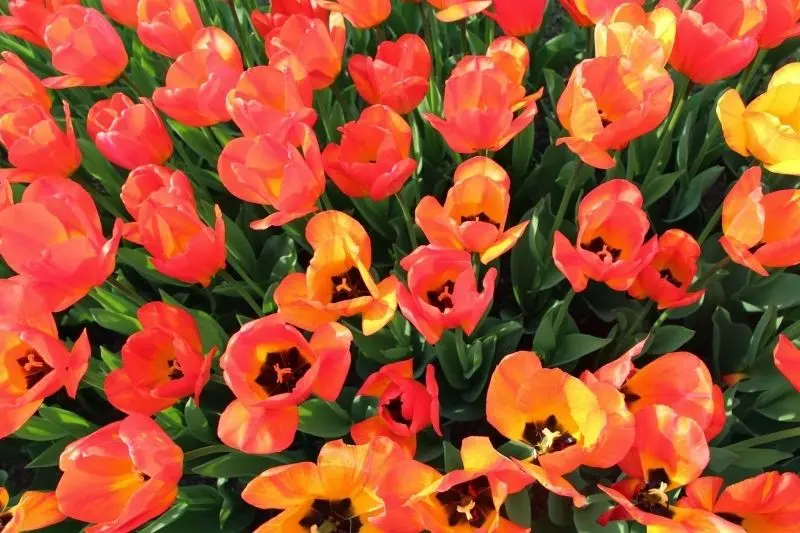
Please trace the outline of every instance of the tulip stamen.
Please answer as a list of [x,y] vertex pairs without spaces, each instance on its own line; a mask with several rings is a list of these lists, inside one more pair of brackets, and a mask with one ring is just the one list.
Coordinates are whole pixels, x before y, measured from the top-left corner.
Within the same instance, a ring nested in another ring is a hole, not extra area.
[[267,394],[272,395],[291,392],[297,383],[312,366],[295,346],[283,351],[267,353],[266,357],[255,379],[255,383],[260,386]]
[[681,287],[681,282],[672,273],[671,269],[667,268],[664,268],[659,271],[659,276],[666,281],[672,285],[677,287]]
[[669,496],[666,494],[669,487],[669,479],[666,473],[663,469],[656,469],[648,472],[648,481],[632,500],[636,507],[646,512],[660,516],[671,518],[674,514],[669,505]]
[[31,389],[53,370],[53,369],[42,357],[38,352],[31,350],[16,361],[24,373],[27,389]]
[[311,532],[322,533],[348,533],[360,531],[362,524],[361,520],[354,513],[350,499],[346,498],[342,500],[314,500],[311,507],[305,516],[299,521],[299,525],[307,529]]
[[582,245],[583,248],[595,254],[605,263],[615,262],[620,258],[622,251],[607,244],[602,237],[595,237],[586,245]]
[[535,461],[541,455],[549,453],[561,451],[577,443],[577,439],[558,423],[557,419],[554,415],[550,415],[544,422],[536,422],[527,424],[523,434],[523,440],[532,446],[532,455],[531,460]]
[[184,375],[180,362],[175,359],[171,359],[167,361],[168,371],[168,378],[171,380],[176,380],[181,379]]
[[464,506],[460,505],[456,506],[457,511],[465,515],[467,520],[469,521],[473,520],[473,516],[472,511],[475,508],[476,504],[473,500],[470,500],[468,504]]
[[436,290],[426,292],[429,303],[438,309],[443,312],[454,307],[453,298],[455,283],[449,280]]
[[331,277],[331,281],[333,286],[331,302],[336,303],[364,296],[370,296],[370,292],[363,279],[359,270],[355,267],[352,267],[345,272]]
[[459,524],[468,524],[473,527],[480,528],[485,522],[490,513],[494,511],[494,505],[489,482],[487,476],[480,476],[474,479],[456,485],[445,491],[436,494],[436,499],[442,504],[448,518],[448,526],[455,526]]
[[293,372],[291,368],[281,368],[279,364],[275,363],[273,367],[275,372],[278,384],[282,384],[287,376],[291,376]]

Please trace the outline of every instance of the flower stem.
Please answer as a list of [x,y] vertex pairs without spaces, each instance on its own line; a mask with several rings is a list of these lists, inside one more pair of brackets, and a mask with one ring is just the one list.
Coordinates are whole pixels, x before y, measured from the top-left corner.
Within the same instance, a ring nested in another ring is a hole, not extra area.
[[722,215],[723,207],[721,203],[720,205],[710,219],[709,219],[697,240],[698,244],[702,245],[705,241],[708,238],[719,221]]
[[111,277],[109,277],[106,281],[107,284],[115,289],[121,293],[132,302],[136,305],[140,307],[146,304],[147,302],[137,294],[122,284],[117,280]]
[[758,446],[792,438],[796,438],[800,437],[800,427],[796,427],[781,431],[748,439],[725,447],[725,449],[730,451],[745,450]]
[[730,257],[726,256],[726,257],[716,263],[707,271],[696,280],[692,285],[690,289],[692,291],[696,291],[699,289],[704,288],[710,279],[720,270],[729,264],[731,261]]
[[559,230],[564,218],[572,195],[576,187],[579,176],[583,168],[584,163],[579,160],[576,168],[569,180],[567,184],[558,209],[552,228],[553,232],[550,239],[550,247],[552,247],[555,232]]
[[405,223],[407,231],[410,241],[412,251],[417,248],[418,242],[417,244],[416,233],[414,227],[414,223],[412,219],[409,211],[405,203],[400,196],[399,193],[394,195],[399,204]]
[[673,134],[678,124],[689,95],[691,94],[693,83],[686,77],[683,82],[677,90],[675,100],[675,104],[672,111],[670,119],[666,126],[660,133],[660,142],[652,162],[645,179],[654,177],[658,169],[659,163],[663,158],[669,154],[669,149],[672,143],[673,138]]
[[230,274],[224,270],[220,270],[219,275],[234,287],[255,313],[257,317],[261,315],[261,308],[255,301],[247,290]]

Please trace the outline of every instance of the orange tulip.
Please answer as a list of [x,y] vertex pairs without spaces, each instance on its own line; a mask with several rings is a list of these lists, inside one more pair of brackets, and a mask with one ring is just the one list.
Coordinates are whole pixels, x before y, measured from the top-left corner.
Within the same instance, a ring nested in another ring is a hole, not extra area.
[[66,75],[43,79],[43,84],[50,88],[59,89],[83,86],[106,86],[115,81],[124,71],[129,60],[124,44],[116,31],[106,18],[97,10],[76,5],[69,5],[59,8],[48,20],[44,32],[44,39],[52,55],[53,67]]
[[357,393],[358,396],[369,396],[378,398],[377,414],[353,425],[351,429],[352,439],[358,444],[365,444],[380,436],[390,438],[407,452],[409,458],[414,457],[416,449],[416,434],[431,425],[440,436],[438,388],[433,365],[427,365],[425,375],[425,386],[413,378],[413,361],[410,359],[385,366],[367,378]]
[[760,48],[771,49],[781,45],[786,40],[800,35],[800,4],[795,0],[764,0],[766,7],[766,21],[763,29],[758,39]]
[[165,87],[158,87],[153,94],[153,101],[160,110],[175,120],[189,126],[197,127],[210,126],[231,119],[225,104],[228,92],[235,87],[244,69],[241,56],[234,40],[223,31],[217,28],[208,28],[196,33],[193,49],[180,55],[170,67],[167,73]]
[[136,28],[139,39],[146,47],[155,52],[175,59],[182,54],[191,50],[196,33],[204,26],[194,0],[140,0],[137,5],[138,24]]
[[446,329],[460,328],[470,336],[492,301],[497,272],[496,268],[489,268],[482,281],[482,292],[478,292],[476,276],[473,270],[469,252],[461,250],[452,250],[432,245],[420,247],[401,260],[401,267],[408,272],[408,288],[401,286],[397,294],[398,304],[403,314],[425,338],[429,344],[436,344]]
[[298,423],[298,406],[313,394],[327,401],[334,401],[340,393],[350,366],[350,347],[352,336],[347,328],[335,323],[328,323],[315,330],[309,342],[280,315],[271,315],[248,323],[232,336],[221,361],[225,381],[237,398],[223,411],[218,428],[219,438],[228,445],[247,453],[266,454],[278,452],[288,448],[294,439]]
[[794,473],[767,472],[731,485],[722,490],[724,479],[716,477],[706,477],[698,479],[686,487],[686,496],[677,502],[677,506],[704,510],[713,512],[730,523],[739,526],[738,531],[746,531],[750,533],[791,533],[797,529],[797,524],[800,519],[800,506],[797,499],[797,494],[800,489],[800,477]]
[[794,189],[777,191],[764,195],[761,186],[761,167],[753,167],[744,172],[723,201],[722,221],[723,235],[720,239],[720,243],[733,261],[763,276],[769,275],[765,268],[782,268],[800,264],[800,192]]
[[628,289],[629,294],[639,299],[649,298],[657,303],[659,309],[667,309],[683,307],[694,304],[702,297],[706,291],[688,292],[698,268],[698,260],[701,254],[701,248],[691,235],[679,229],[670,229],[659,237],[659,250],[650,264],[641,271],[632,285]]
[[424,99],[428,91],[431,68],[431,56],[424,40],[415,34],[404,34],[396,42],[384,41],[380,43],[374,60],[367,56],[356,54],[352,56],[348,65],[348,70],[359,94],[369,105],[382,104],[388,106],[398,113],[404,115],[412,112]]
[[64,114],[67,130],[63,132],[49,111],[35,103],[0,116],[0,142],[7,150],[9,162],[17,168],[0,170],[0,177],[4,177],[13,182],[28,182],[33,181],[44,175],[68,177],[81,165],[81,155],[72,124],[69,106],[64,102]]
[[616,8],[625,3],[629,3],[641,6],[645,0],[559,0],[562,6],[576,24],[582,27],[589,27],[607,19],[613,12]]
[[127,0],[101,0],[101,5],[103,10],[111,19],[119,24],[129,28],[136,29],[138,25],[137,1]]
[[773,352],[773,357],[775,365],[778,369],[795,388],[800,392],[800,350],[793,344],[789,338],[784,335],[780,335]]
[[21,279],[37,291],[54,311],[61,311],[81,299],[93,288],[102,284],[114,270],[116,253],[121,235],[121,222],[115,224],[111,239],[104,238],[97,210],[90,195],[76,183],[63,178],[45,177],[37,180],[24,191],[21,202],[0,211],[0,254],[11,268],[20,275]]
[[[455,67],[445,86],[443,110],[444,119],[425,113],[425,117],[444,138],[450,148],[459,153],[472,153],[482,150],[498,151],[524,129],[531,124],[537,112],[536,102],[542,96],[542,90],[526,97],[521,78],[527,68],[528,60],[527,48],[513,37],[497,39],[490,47],[490,56],[466,56]],[[519,63],[525,67],[513,72],[509,67],[518,63],[508,61],[515,58],[500,47],[512,43],[513,53],[521,53]],[[522,110],[516,117],[514,112]]]
[[346,29],[344,20],[340,13],[332,13],[327,25],[321,20],[300,15],[290,15],[283,25],[272,30],[265,38],[266,51],[271,63],[278,61],[287,54],[294,55],[307,72],[315,91],[329,87],[338,76],[341,70],[346,40]]
[[6,179],[0,177],[0,212],[14,203],[13,195],[13,191],[10,182]]
[[577,245],[573,246],[559,230],[555,233],[552,254],[556,265],[577,292],[585,290],[589,279],[605,283],[615,290],[623,291],[628,289],[642,270],[651,263],[658,251],[658,239],[654,237],[644,242],[650,226],[646,214],[642,209],[643,199],[636,185],[621,179],[615,179],[602,184],[590,192],[581,200],[578,211],[578,228]]
[[45,26],[51,14],[64,5],[80,4],[80,0],[8,0],[8,7],[10,15],[0,15],[0,33],[5,33],[20,38],[40,47],[46,47],[44,36]]
[[21,428],[38,409],[45,398],[54,394],[64,387],[73,399],[76,395],[79,383],[87,369],[91,350],[85,330],[69,351],[59,340],[55,322],[46,303],[35,290],[24,283],[13,278],[0,280],[0,336],[0,388],[3,392],[0,398],[0,438],[4,438]]
[[505,35],[517,37],[523,37],[537,32],[542,24],[548,0],[528,0],[521,2],[517,0],[494,0],[492,4],[493,10],[485,12],[486,16],[492,19],[498,24]]
[[597,57],[617,56],[628,58],[633,64],[635,70],[645,70],[647,66],[664,67],[670,57],[674,43],[677,29],[677,20],[675,14],[667,8],[657,7],[648,14],[640,4],[624,3],[615,9],[607,20],[597,23],[594,33],[595,48]]
[[615,163],[607,151],[622,150],[633,140],[654,130],[669,114],[674,88],[673,81],[665,69],[651,65],[639,71],[629,59],[615,56],[584,60],[573,70],[568,83],[557,104],[557,113],[562,126],[568,131],[569,136],[558,140],[557,144],[564,144],[587,164],[600,169],[611,169]]
[[412,137],[411,129],[407,122],[389,107],[382,105],[374,105],[362,111],[360,116],[356,121],[345,124],[340,129],[342,136],[340,144],[329,143],[322,154],[325,171],[341,191],[351,197],[369,197],[374,201],[380,201],[399,192],[417,168],[417,162],[410,157]]
[[217,162],[220,179],[228,191],[239,199],[249,202],[273,207],[277,211],[263,219],[250,223],[253,229],[263,230],[273,226],[280,226],[317,210],[316,202],[323,193],[325,186],[325,176],[317,139],[313,131],[303,123],[290,123],[273,134],[233,139],[224,148]]
[[179,481],[183,470],[183,452],[153,420],[141,415],[133,415],[103,427],[91,434],[68,445],[60,457],[59,467],[63,473],[55,491],[59,509],[68,517],[93,524],[86,529],[87,533],[95,533],[132,531],[167,510],[176,499]]
[[41,529],[59,523],[66,518],[59,510],[54,492],[28,491],[24,492],[16,505],[8,508],[9,496],[6,487],[0,487],[0,532],[5,533],[19,533]]
[[693,8],[682,11],[676,0],[662,0],[661,5],[672,10],[678,19],[677,31],[674,46],[669,62],[672,67],[683,74],[695,83],[708,85],[737,74],[752,62],[758,50],[758,39],[766,23],[767,11],[764,0],[700,0]]
[[122,93],[115,93],[111,98],[97,101],[90,109],[86,121],[88,133],[102,155],[115,164],[127,169],[132,169],[149,164],[161,164],[171,157],[173,148],[171,138],[152,103],[147,98],[140,98],[140,103],[136,104],[129,97]]
[[255,10],[251,13],[251,18],[254,28],[263,39],[274,29],[283,25],[290,16],[296,14],[303,15],[309,18],[315,18],[320,20],[327,25],[328,23],[330,12],[326,9],[319,6],[318,0],[272,0],[269,5],[270,9],[270,13],[265,13]]
[[38,77],[31,72],[20,58],[11,52],[0,52],[0,117],[5,114],[22,108],[32,104],[38,104],[44,109],[50,109],[52,102],[49,94]]
[[285,127],[287,123],[302,122],[311,127],[316,123],[317,115],[313,108],[313,91],[308,79],[295,79],[291,71],[285,71],[274,66],[255,66],[244,72],[233,89],[227,94],[226,104],[229,115],[245,136],[251,137],[271,133]]
[[316,463],[302,462],[271,468],[249,482],[242,493],[242,497],[248,504],[261,509],[276,509],[282,512],[256,529],[256,533],[316,531],[356,531],[371,533],[380,531],[369,524],[369,520],[383,513],[384,503],[376,493],[376,488],[386,475],[387,467],[402,458],[402,453],[389,439],[379,438],[365,445],[348,445],[340,440],[325,443],[321,449]]
[[216,348],[212,349],[206,356],[202,356],[202,344],[197,326],[191,315],[183,309],[158,302],[150,302],[139,308],[137,316],[144,329],[129,336],[121,350],[122,367],[113,371],[106,376],[104,387],[109,402],[118,409],[128,414],[152,415],[169,407],[185,396],[193,395],[195,406],[199,403],[200,393],[210,378],[210,368]]
[[427,0],[427,2],[437,10],[436,18],[443,22],[456,22],[480,13],[487,9],[492,4],[491,0]]
[[322,7],[331,11],[341,13],[355,28],[364,29],[372,28],[381,24],[388,19],[391,13],[391,0],[318,0],[318,4]]
[[459,165],[454,174],[454,184],[449,190],[443,207],[432,195],[420,200],[415,213],[416,222],[431,244],[452,249],[480,253],[482,264],[487,264],[511,249],[523,234],[528,224],[528,220],[504,231],[510,204],[510,179],[502,167],[490,159],[483,157],[474,157]]
[[395,314],[399,281],[392,275],[377,283],[370,272],[372,264],[372,251],[370,238],[365,229],[354,219],[344,213],[336,211],[325,211],[314,216],[307,225],[305,235],[313,250],[313,254],[306,273],[295,273],[287,275],[279,284],[274,293],[274,300],[282,316],[291,324],[307,330],[314,330],[326,323],[335,321],[342,317],[362,315],[362,329],[365,335],[370,335],[382,329]]

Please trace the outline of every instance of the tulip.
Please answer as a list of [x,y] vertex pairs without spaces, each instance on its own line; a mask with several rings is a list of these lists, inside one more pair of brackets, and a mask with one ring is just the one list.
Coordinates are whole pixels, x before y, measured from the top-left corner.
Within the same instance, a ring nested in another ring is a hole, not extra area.
[[577,25],[583,27],[590,27],[609,18],[616,8],[623,4],[632,4],[640,6],[644,3],[644,0],[592,0],[588,1],[584,0],[558,0],[562,6]]
[[43,79],[43,84],[50,88],[59,89],[83,86],[106,86],[115,81],[124,71],[128,62],[128,56],[123,43],[117,32],[104,16],[97,10],[76,5],[70,5],[59,8],[49,19],[44,31],[44,39],[52,55],[53,67],[66,75]]
[[733,261],[763,276],[768,276],[767,268],[783,268],[800,264],[800,192],[794,189],[777,191],[764,195],[761,186],[761,167],[752,167],[746,171],[732,188],[723,202],[722,221],[723,235],[720,239],[720,243]]
[[616,179],[602,184],[587,194],[581,201],[578,211],[578,232],[576,245],[572,245],[560,231],[555,232],[552,254],[556,266],[565,276],[577,293],[585,290],[589,279],[605,283],[614,290],[624,291],[628,289],[642,270],[650,264],[658,251],[658,239],[654,237],[644,242],[650,226],[646,215],[642,208],[643,199],[636,185],[624,180]]
[[736,152],[746,157],[751,155],[763,163],[765,168],[772,172],[800,176],[800,157],[796,154],[800,146],[800,128],[792,119],[793,114],[799,112],[798,97],[800,97],[800,63],[791,63],[779,69],[773,76],[768,86],[767,92],[759,96],[746,106],[736,89],[730,89],[724,93],[717,103],[716,112],[721,124],[725,139],[729,147]]
[[80,4],[80,0],[9,0],[7,5],[10,15],[0,15],[0,33],[5,33],[20,38],[40,47],[46,47],[44,36],[45,26],[51,14],[64,5]]
[[185,396],[193,395],[195,405],[199,404],[200,393],[210,378],[210,368],[216,348],[212,349],[206,356],[202,356],[202,344],[197,326],[191,315],[183,309],[158,302],[150,302],[139,308],[137,316],[144,329],[129,336],[121,350],[122,367],[111,371],[106,377],[104,387],[108,400],[113,406],[127,414],[153,415],[169,407]]
[[13,195],[13,191],[10,182],[6,179],[0,177],[0,212],[13,204],[14,202]]
[[443,22],[456,22],[478,14],[482,12],[492,5],[491,0],[427,0],[427,2],[437,10],[436,18]]
[[234,88],[244,70],[240,53],[233,39],[217,28],[209,28],[199,32],[195,37],[195,48],[180,55],[170,67],[167,73],[165,87],[158,87],[153,94],[153,103],[163,112],[175,120],[189,126],[198,127],[209,126],[230,120],[230,115],[226,107],[226,98],[230,90]]
[[225,381],[237,398],[223,411],[218,428],[219,438],[228,445],[247,453],[266,454],[279,452],[289,447],[294,439],[299,420],[298,407],[313,394],[327,401],[334,401],[339,396],[350,366],[350,347],[352,336],[347,328],[335,323],[328,323],[315,330],[309,341],[279,315],[271,315],[248,323],[232,336],[220,363]]
[[286,127],[287,123],[302,122],[313,128],[317,118],[313,107],[313,93],[309,80],[295,79],[291,72],[279,69],[274,66],[256,66],[245,71],[226,98],[226,107],[231,118],[244,135],[250,137],[271,133]]
[[628,58],[635,66],[636,70],[645,70],[647,66],[664,67],[670,57],[676,36],[677,22],[675,14],[667,8],[658,7],[648,14],[639,4],[625,3],[616,8],[607,21],[597,22],[594,33],[596,57],[608,57],[615,56]]
[[4,392],[0,402],[0,438],[4,438],[21,428],[39,408],[45,398],[54,394],[64,387],[72,399],[76,396],[78,385],[87,369],[91,350],[85,330],[69,351],[59,340],[56,325],[48,305],[36,290],[17,278],[0,280],[0,295],[3,302],[0,306],[0,386]]
[[789,338],[784,335],[780,335],[773,352],[773,357],[775,365],[778,369],[795,388],[800,392],[800,350],[793,344]]
[[111,98],[97,101],[89,111],[87,119],[87,129],[90,137],[94,142],[101,154],[113,163],[127,169],[133,169],[143,165],[152,164],[158,165],[166,161],[172,154],[172,141],[161,119],[150,101],[145,98],[140,98],[140,103],[136,104],[123,93],[115,93]]
[[333,12],[327,25],[321,20],[297,14],[289,16],[283,25],[272,30],[265,38],[266,52],[271,64],[288,54],[294,55],[307,72],[315,91],[329,87],[338,76],[341,70],[346,40],[346,28],[341,13]]
[[362,55],[356,54],[352,56],[348,65],[348,70],[359,94],[370,105],[382,104],[388,106],[401,115],[410,114],[424,99],[428,91],[431,68],[431,57],[424,40],[413,34],[404,34],[396,42],[384,41],[379,44],[375,59]]
[[[498,54],[494,51],[493,56],[467,56],[458,63],[446,83],[443,108],[444,119],[425,113],[425,117],[444,138],[450,148],[459,153],[472,153],[482,150],[498,151],[524,129],[531,124],[537,112],[536,102],[542,96],[542,89],[527,97],[518,72],[512,73],[510,67],[517,64],[514,57],[506,53]],[[527,50],[522,61],[527,65]],[[520,110],[519,114],[515,117],[515,112]]]
[[652,66],[640,71],[628,58],[614,57],[599,57],[582,61],[572,72],[568,83],[557,104],[557,114],[562,125],[568,132],[570,136],[558,139],[557,144],[564,144],[586,164],[601,169],[611,169],[615,163],[608,151],[624,149],[631,141],[654,130],[668,116],[675,85],[666,70]]
[[318,0],[274,0],[269,3],[270,9],[270,13],[265,13],[255,10],[251,13],[251,19],[256,32],[264,39],[274,29],[282,26],[291,15],[299,14],[309,18],[315,18],[320,20],[327,25],[329,20],[330,11],[320,6]]
[[146,47],[155,52],[172,58],[176,58],[192,49],[193,41],[196,34],[204,26],[194,0],[139,0],[137,6],[138,24],[136,28],[139,39]]
[[93,524],[87,529],[87,533],[99,533],[109,531],[132,531],[166,511],[176,499],[179,481],[183,470],[183,452],[153,420],[141,415],[132,415],[120,421],[112,423],[68,445],[60,457],[59,466],[63,473],[55,490],[59,509],[68,517]]
[[10,112],[18,110],[31,104],[37,104],[46,110],[50,109],[52,102],[50,96],[40,80],[31,72],[20,58],[11,52],[1,52],[0,57],[0,117]]
[[641,271],[634,282],[628,290],[629,294],[639,299],[648,298],[656,302],[659,309],[678,308],[694,304],[704,295],[704,290],[688,292],[698,268],[698,260],[701,254],[701,248],[692,236],[687,233],[677,229],[671,229],[659,237],[659,250],[652,262]]
[[478,293],[476,276],[473,270],[469,252],[443,248],[433,245],[420,247],[401,260],[401,267],[408,272],[408,288],[401,286],[397,295],[398,304],[403,314],[425,338],[429,344],[437,343],[446,329],[460,328],[470,336],[492,301],[497,270],[491,267],[485,275],[482,282],[483,291]]
[[111,19],[119,24],[129,28],[136,29],[139,23],[137,9],[139,3],[135,0],[101,0],[101,4],[104,11]]
[[30,182],[44,175],[68,177],[81,165],[81,155],[72,124],[69,106],[64,101],[64,113],[67,131],[63,133],[58,124],[49,112],[37,104],[33,104],[8,113],[0,117],[0,142],[8,151],[8,161],[17,168],[0,170],[0,177],[5,177],[12,182]]
[[410,359],[385,366],[367,378],[362,386],[357,392],[357,396],[369,396],[378,398],[377,414],[353,425],[351,429],[352,439],[358,444],[365,444],[380,436],[390,438],[412,458],[416,451],[416,434],[431,425],[440,436],[438,389],[434,367],[430,365],[426,367],[425,386],[413,379],[413,361]]
[[365,445],[347,445],[341,440],[327,442],[322,446],[316,463],[302,462],[271,468],[249,482],[242,493],[242,497],[248,504],[261,509],[274,509],[283,511],[259,527],[257,531],[284,531],[289,532],[312,531],[378,531],[369,525],[369,519],[382,514],[385,502],[376,494],[376,488],[385,477],[386,467],[403,458],[400,451],[389,439],[379,438]]
[[682,10],[675,0],[662,0],[661,5],[672,10],[678,19],[676,36],[673,50],[669,60],[670,65],[695,83],[708,85],[737,74],[752,62],[758,50],[758,39],[765,25],[767,12],[764,0],[700,0],[692,9]]
[[764,0],[766,7],[766,21],[763,29],[758,39],[759,47],[763,49],[771,49],[779,46],[788,39],[796,37],[800,34],[800,4],[795,0]]
[[62,311],[85,296],[92,288],[102,285],[114,270],[116,253],[121,235],[121,222],[115,224],[111,239],[104,238],[97,210],[90,195],[75,182],[58,177],[43,177],[30,184],[23,194],[21,202],[0,211],[0,253],[10,268],[47,300],[50,310]]
[[341,13],[355,28],[362,29],[366,29],[378,26],[388,19],[391,13],[391,0],[319,0],[318,3],[321,7],[331,11]]
[[30,491],[24,492],[16,505],[8,507],[9,495],[6,487],[0,487],[0,525],[4,533],[16,533],[44,528],[62,522],[66,517],[59,511],[54,492]]
[[372,264],[372,251],[370,238],[363,226],[346,214],[338,211],[325,211],[314,216],[306,226],[306,237],[313,250],[313,255],[306,273],[293,273],[286,276],[274,291],[274,300],[280,312],[290,324],[308,330],[314,330],[329,322],[333,322],[342,317],[362,315],[362,329],[365,335],[370,335],[382,329],[393,317],[397,306],[397,293],[399,282],[394,276],[389,276],[377,284],[370,272]]
[[538,31],[542,24],[547,5],[547,0],[526,0],[522,1],[516,0],[494,0],[492,4],[493,10],[484,13],[497,23],[505,35],[517,37],[524,37]]
[[420,200],[415,212],[416,222],[432,245],[478,253],[483,264],[487,264],[511,249],[523,234],[528,224],[528,220],[504,231],[510,204],[510,179],[502,167],[490,159],[482,157],[474,157],[461,164],[455,171],[453,187],[448,191],[444,207],[431,195]]
[[340,144],[329,143],[322,154],[325,171],[341,191],[352,198],[369,197],[374,201],[380,201],[399,192],[417,168],[417,162],[410,157],[412,134],[411,128],[406,121],[389,107],[382,105],[375,105],[364,110],[356,121],[345,124],[340,129],[342,135]]

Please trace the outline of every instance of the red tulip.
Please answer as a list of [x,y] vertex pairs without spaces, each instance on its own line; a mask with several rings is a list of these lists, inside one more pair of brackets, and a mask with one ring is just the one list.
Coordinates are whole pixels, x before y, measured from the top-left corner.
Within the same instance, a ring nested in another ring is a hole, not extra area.
[[320,20],[327,25],[330,13],[327,9],[320,7],[317,0],[273,0],[269,3],[270,13],[265,13],[255,10],[251,14],[251,18],[254,27],[261,37],[264,38],[274,29],[283,25],[290,16],[296,14],[303,15],[309,18],[315,18]]
[[576,24],[582,27],[590,27],[608,18],[616,8],[625,3],[630,3],[638,5],[642,5],[645,0],[559,0],[560,4],[567,12]]
[[37,46],[46,47],[44,36],[45,25],[52,14],[62,6],[80,4],[80,0],[8,0],[8,10],[11,15],[0,15],[0,33],[5,33],[25,40]]
[[487,9],[492,4],[491,0],[427,0],[427,2],[437,10],[436,18],[443,22],[456,22],[480,13]]
[[760,48],[771,49],[781,45],[788,39],[796,37],[800,34],[800,4],[795,0],[764,0],[766,5],[766,21],[763,29],[758,39]]
[[135,0],[101,0],[101,4],[104,12],[113,20],[119,24],[136,30],[139,22],[137,10],[138,2]]
[[356,28],[363,29],[371,28],[381,24],[391,15],[391,0],[318,0],[318,4],[322,7],[331,11],[342,13],[347,20]]
[[204,26],[194,0],[139,0],[137,7],[138,22],[137,34],[142,43],[152,51],[175,59],[182,54],[192,49],[195,35]]
[[523,37],[538,31],[542,24],[548,0],[494,0],[492,4],[492,10],[484,13],[499,25],[504,34],[516,37]]
[[31,491],[25,491],[15,505],[8,507],[9,495],[6,487],[0,487],[0,524],[3,524],[3,533],[18,533],[40,529],[59,523],[66,518],[58,508],[55,492]]
[[38,77],[31,72],[20,58],[11,52],[1,52],[0,57],[0,117],[5,114],[33,104],[38,104],[44,109],[50,109],[52,101],[49,94]]
[[800,350],[792,342],[789,338],[784,335],[780,335],[773,352],[773,359],[776,367],[793,386],[796,390],[800,391]]

